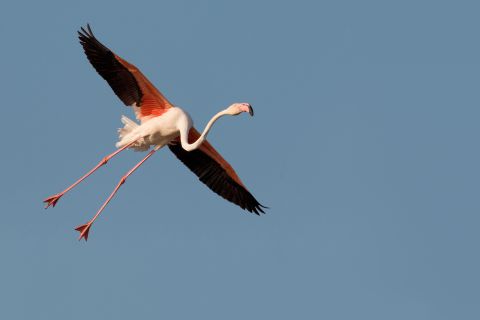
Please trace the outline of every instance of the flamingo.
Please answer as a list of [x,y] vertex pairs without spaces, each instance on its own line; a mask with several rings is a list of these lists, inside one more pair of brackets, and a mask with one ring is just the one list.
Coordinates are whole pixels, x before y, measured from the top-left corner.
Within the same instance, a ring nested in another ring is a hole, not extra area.
[[106,156],[92,169],[63,191],[43,200],[45,204],[45,208],[54,207],[62,196],[103,166],[112,158],[126,149],[132,149],[136,151],[146,151],[151,149],[145,157],[125,174],[91,220],[86,223],[75,228],[80,234],[78,240],[84,239],[88,240],[89,232],[92,225],[128,178],[135,171],[158,150],[165,146],[211,190],[227,200],[250,212],[260,215],[266,207],[260,204],[244,185],[232,167],[213,147],[206,139],[209,132],[215,122],[224,115],[234,116],[244,113],[254,114],[252,106],[248,103],[234,103],[224,110],[220,111],[211,118],[201,134],[194,127],[190,115],[182,109],[170,103],[165,97],[142,73],[139,69],[117,55],[96,39],[88,23],[86,29],[82,27],[78,32],[79,40],[89,61],[100,76],[104,78],[123,103],[127,106],[131,106],[139,123],[124,116],[120,118],[124,126],[118,130],[119,140],[116,144],[117,149],[112,153]]

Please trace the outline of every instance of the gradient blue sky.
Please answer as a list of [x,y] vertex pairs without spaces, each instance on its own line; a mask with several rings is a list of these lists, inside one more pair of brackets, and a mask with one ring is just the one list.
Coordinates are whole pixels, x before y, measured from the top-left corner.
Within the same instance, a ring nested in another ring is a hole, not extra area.
[[[239,1],[30,1],[3,1],[0,6],[2,125],[0,253],[0,319],[436,319],[479,319],[480,169],[479,130],[480,42],[480,5],[473,1]],[[89,220],[120,178],[143,155],[127,151],[62,199],[55,209],[43,210],[42,199],[63,189],[114,149],[121,114],[131,115],[88,63],[76,38],[76,30],[89,21],[100,40],[141,69],[172,102],[188,110],[200,128],[216,112],[235,101],[249,101],[255,108],[256,116],[222,119],[211,133],[210,140],[231,163],[255,196],[271,209],[262,218],[246,213],[210,192],[165,149],[158,153],[131,177],[94,226],[88,243],[78,241],[74,227]]]

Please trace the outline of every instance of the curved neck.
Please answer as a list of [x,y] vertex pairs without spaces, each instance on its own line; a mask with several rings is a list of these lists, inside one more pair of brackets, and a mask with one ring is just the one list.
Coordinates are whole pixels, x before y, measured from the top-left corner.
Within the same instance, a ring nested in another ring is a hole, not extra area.
[[183,148],[187,151],[191,151],[197,149],[204,141],[214,123],[221,117],[228,114],[226,110],[223,110],[214,115],[207,124],[205,128],[199,138],[194,142],[190,144],[188,141],[188,133],[189,127],[182,135],[182,131],[180,136],[181,140],[181,144]]

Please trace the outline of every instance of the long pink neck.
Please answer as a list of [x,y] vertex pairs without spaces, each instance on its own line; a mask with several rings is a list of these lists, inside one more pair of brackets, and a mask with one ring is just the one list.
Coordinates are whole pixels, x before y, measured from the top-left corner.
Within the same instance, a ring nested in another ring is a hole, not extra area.
[[223,110],[213,116],[207,124],[205,128],[199,138],[194,142],[190,144],[188,141],[188,132],[190,128],[189,127],[187,131],[182,134],[182,130],[180,133],[181,144],[183,148],[187,151],[191,151],[196,149],[203,143],[207,136],[211,128],[216,121],[221,117],[228,114],[226,110]]

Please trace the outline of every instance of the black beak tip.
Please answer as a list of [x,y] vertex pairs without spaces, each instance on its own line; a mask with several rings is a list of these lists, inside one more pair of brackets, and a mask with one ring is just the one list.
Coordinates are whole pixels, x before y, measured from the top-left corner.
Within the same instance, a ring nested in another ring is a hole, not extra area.
[[254,116],[254,111],[251,105],[249,107],[249,112],[250,116]]

